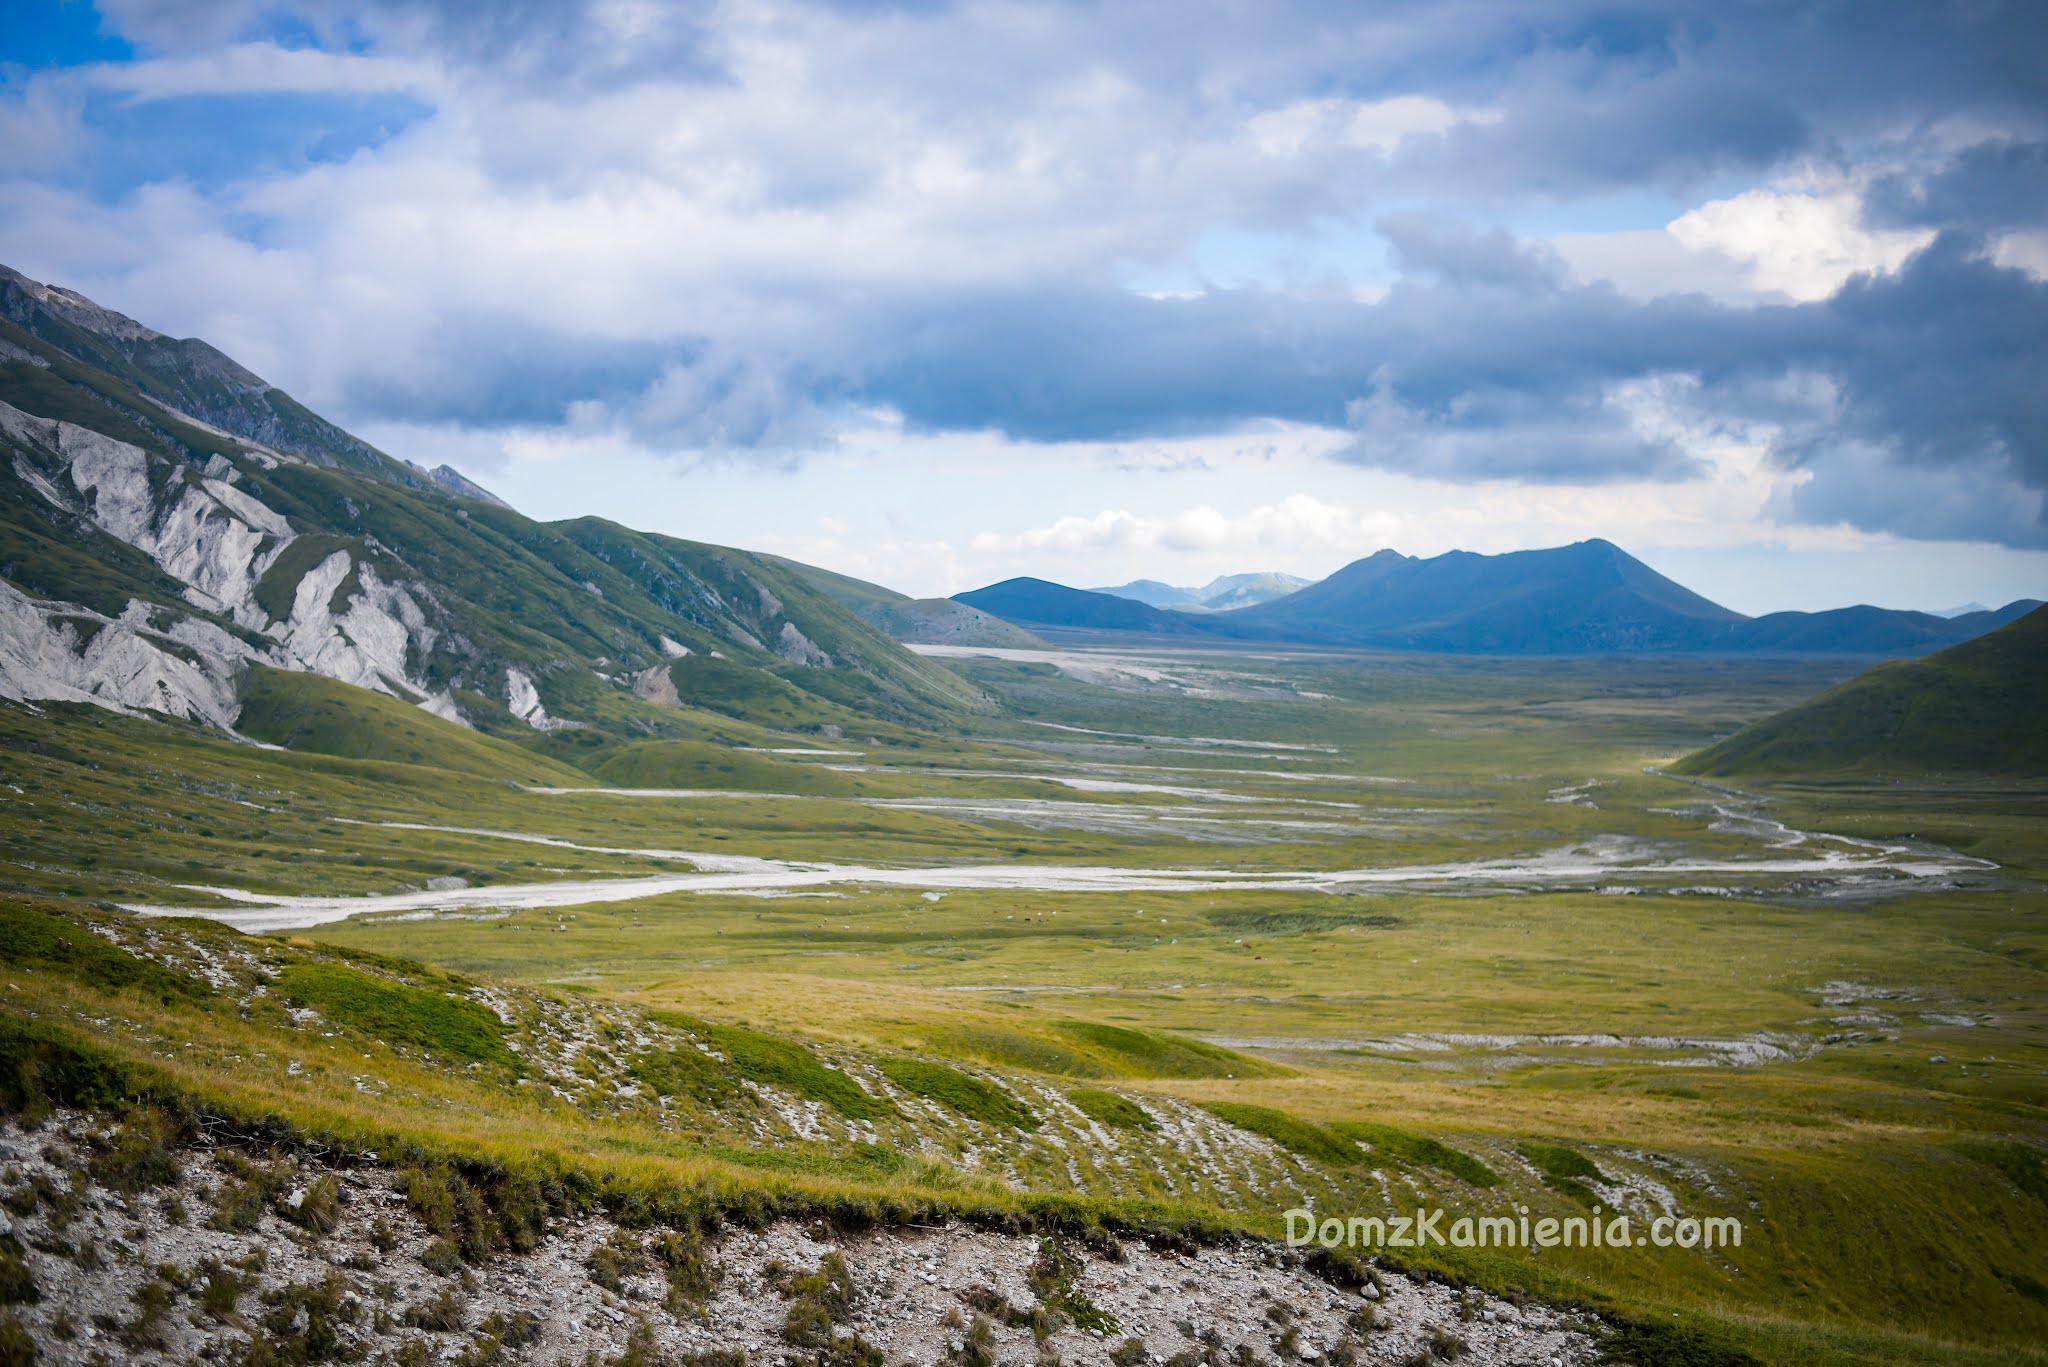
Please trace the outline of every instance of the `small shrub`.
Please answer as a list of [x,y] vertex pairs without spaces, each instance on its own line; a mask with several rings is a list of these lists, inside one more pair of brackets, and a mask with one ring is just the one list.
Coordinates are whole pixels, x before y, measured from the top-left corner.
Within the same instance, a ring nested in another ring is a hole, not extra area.
[[224,1184],[216,1195],[214,1209],[208,1223],[215,1229],[225,1232],[246,1232],[256,1227],[268,1204],[266,1184],[254,1178]]
[[452,1240],[465,1262],[478,1263],[502,1246],[521,1253],[536,1247],[545,1230],[547,1207],[545,1194],[537,1183],[508,1174],[487,1174],[475,1182],[453,1166],[439,1164],[405,1169],[400,1181],[411,1209],[430,1232]]
[[461,1252],[452,1241],[444,1237],[433,1240],[422,1250],[420,1261],[427,1271],[439,1276],[452,1276],[463,1267]]
[[655,1262],[663,1269],[668,1285],[667,1306],[673,1314],[689,1313],[699,1307],[715,1293],[718,1279],[715,1264],[706,1256],[702,1236],[692,1229],[687,1232],[665,1232],[653,1240],[649,1251]]
[[181,1126],[156,1106],[144,1106],[134,1109],[87,1161],[87,1170],[94,1179],[125,1197],[176,1181],[181,1170],[174,1151],[185,1136]]
[[32,1304],[40,1301],[40,1292],[27,1263],[23,1246],[13,1234],[0,1234],[0,1305]]
[[359,1311],[346,1297],[347,1283],[339,1273],[330,1273],[321,1282],[289,1285],[270,1292],[263,1298],[269,1308],[261,1323],[270,1336],[279,1362],[316,1362],[335,1356],[341,1347],[340,1326],[354,1322]]
[[466,1300],[453,1286],[443,1286],[435,1296],[416,1302],[405,1311],[404,1322],[408,1327],[435,1332],[448,1332],[460,1329],[463,1325],[467,1308]]
[[945,1360],[954,1367],[992,1367],[995,1361],[993,1327],[986,1315],[976,1314],[957,1345],[950,1349]]
[[159,1277],[142,1283],[133,1294],[135,1316],[119,1330],[123,1345],[135,1350],[161,1349],[168,1346],[164,1331],[173,1300],[173,1288]]
[[0,1316],[0,1367],[35,1367],[39,1359],[38,1348],[29,1329],[11,1314]]
[[1098,1331],[1105,1337],[1118,1333],[1119,1325],[1114,1316],[1098,1307],[1075,1283],[1084,1266],[1080,1259],[1051,1236],[1041,1238],[1039,1251],[1027,1272],[1027,1282],[1045,1307],[1063,1316],[1084,1332]]
[[1141,1338],[1128,1337],[1111,1349],[1109,1356],[1114,1367],[1142,1367],[1150,1361],[1150,1357]]
[[644,1270],[648,1258],[637,1239],[625,1229],[615,1229],[608,1239],[591,1250],[586,1265],[590,1280],[614,1294],[623,1291],[624,1278]]
[[527,1347],[538,1341],[542,1335],[542,1322],[538,1316],[526,1311],[518,1311],[509,1316],[498,1313],[489,1316],[480,1327],[480,1331],[496,1339],[505,1347],[516,1349]]

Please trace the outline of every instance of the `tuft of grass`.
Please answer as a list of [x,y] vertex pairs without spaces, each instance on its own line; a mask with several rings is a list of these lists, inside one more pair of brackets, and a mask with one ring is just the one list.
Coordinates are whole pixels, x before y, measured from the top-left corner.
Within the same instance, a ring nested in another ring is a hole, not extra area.
[[563,1196],[558,1187],[545,1186],[530,1175],[501,1170],[468,1172],[453,1163],[433,1162],[407,1168],[400,1181],[410,1207],[426,1228],[470,1263],[480,1263],[502,1249],[526,1252],[539,1245],[552,1204]]
[[363,1031],[387,1043],[405,1043],[450,1053],[466,1059],[499,1064],[518,1074],[524,1067],[505,1042],[506,1027],[491,1010],[476,1003],[442,993],[378,978],[333,964],[294,963],[281,972],[276,989],[291,1005],[312,1007],[333,1022]]
[[1036,1114],[1000,1087],[942,1064],[902,1058],[886,1058],[879,1061],[879,1068],[891,1082],[907,1091],[938,1102],[963,1115],[992,1126],[1004,1126],[1029,1132],[1039,1126]]
[[1347,1167],[1362,1164],[1364,1156],[1357,1145],[1324,1127],[1272,1108],[1244,1103],[1224,1102],[1204,1102],[1202,1108],[1230,1124],[1261,1136],[1294,1153],[1332,1166]]
[[0,963],[53,970],[100,990],[136,989],[164,1001],[195,1000],[211,995],[205,984],[124,951],[102,937],[55,912],[17,904],[0,904]]
[[1127,1075],[1155,1078],[1249,1078],[1275,1075],[1281,1071],[1248,1056],[1198,1040],[1096,1022],[1060,1021],[1053,1027],[1109,1056],[1113,1067]]
[[685,1045],[676,1049],[651,1051],[637,1056],[628,1065],[628,1073],[656,1095],[688,1098],[710,1106],[722,1105],[732,1098],[735,1090],[731,1079],[715,1061],[693,1046]]
[[280,1211],[284,1218],[316,1235],[325,1235],[339,1223],[341,1214],[341,1189],[334,1175],[326,1174],[316,1179],[301,1192],[297,1204],[285,1204]]
[[737,1073],[750,1081],[782,1088],[803,1098],[827,1105],[850,1119],[873,1119],[894,1113],[894,1108],[866,1091],[844,1073],[827,1066],[807,1048],[791,1040],[735,1026],[713,1024],[676,1017],[726,1055]]
[[162,1109],[154,1106],[140,1106],[131,1111],[122,1123],[95,1143],[95,1151],[87,1161],[87,1171],[99,1182],[125,1197],[176,1181],[180,1171],[176,1150],[189,1136],[187,1128]]
[[1600,1344],[1601,1362],[1632,1367],[1764,1367],[1761,1361],[1752,1354],[1710,1331],[1691,1325],[1668,1325],[1653,1321],[1630,1321],[1622,1322],[1613,1332],[1603,1337]]
[[99,1045],[82,1040],[68,1031],[25,1020],[9,1012],[0,1012],[0,1112],[37,1118],[60,1104],[93,1109],[115,1107],[149,1096],[152,1089],[127,1063]]
[[1328,1128],[1342,1137],[1367,1144],[1375,1151],[1404,1161],[1445,1171],[1475,1186],[1490,1187],[1499,1184],[1499,1176],[1473,1156],[1435,1140],[1389,1126],[1367,1122],[1341,1121],[1331,1123]]
[[1587,1180],[1604,1182],[1609,1179],[1593,1162],[1577,1151],[1561,1145],[1534,1141],[1517,1144],[1518,1151],[1536,1167],[1546,1185],[1585,1204],[1595,1204],[1599,1198],[1584,1184]]
[[2048,1202],[2048,1156],[2028,1145],[2013,1141],[1969,1140],[1956,1145],[1960,1152],[2001,1172],[2021,1190],[2044,1202]]
[[1077,1088],[1067,1094],[1068,1100],[1085,1115],[1098,1123],[1117,1128],[1136,1130],[1154,1130],[1159,1127],[1155,1118],[1140,1105],[1120,1095],[1099,1089]]

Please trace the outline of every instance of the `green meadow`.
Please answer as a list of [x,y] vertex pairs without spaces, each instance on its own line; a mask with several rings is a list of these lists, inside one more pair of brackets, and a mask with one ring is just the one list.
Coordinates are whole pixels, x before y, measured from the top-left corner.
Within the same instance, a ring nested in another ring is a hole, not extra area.
[[[1701,1362],[2048,1361],[2047,931],[2048,786],[2025,780],[1686,780],[1660,771],[1747,723],[1840,682],[1843,664],[1711,660],[1495,661],[1247,651],[1154,654],[1139,666],[971,657],[946,661],[1002,704],[941,729],[820,734],[668,708],[660,735],[482,736],[331,682],[261,674],[249,733],[276,750],[82,708],[0,709],[6,1017],[147,1073],[154,1087],[380,1148],[396,1142],[510,1166],[546,1159],[623,1189],[687,1189],[706,1201],[904,1212],[1062,1210],[1072,1217],[1280,1234],[1283,1211],[1505,1213],[1729,1216],[1744,1222],[1740,1248],[1396,1249],[1388,1259],[1501,1291],[1590,1304],[1638,1326],[1634,1338]],[[403,906],[255,936],[122,910],[139,904],[231,918],[259,908],[230,896],[414,897]],[[656,876],[667,890],[626,900],[535,904],[535,888]],[[1213,874],[1160,888],[1060,885],[1060,870]],[[676,890],[712,862],[764,873],[757,885]],[[1407,869],[1398,880],[1314,883],[1308,874]],[[925,881],[864,878],[857,870],[919,870]],[[937,874],[1007,870],[953,887]]]

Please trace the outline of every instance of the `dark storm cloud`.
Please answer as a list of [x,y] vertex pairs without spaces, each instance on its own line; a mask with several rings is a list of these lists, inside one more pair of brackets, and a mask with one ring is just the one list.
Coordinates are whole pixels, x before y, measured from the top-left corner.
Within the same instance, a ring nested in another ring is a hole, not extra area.
[[[1202,430],[1264,417],[1359,430],[1349,460],[1443,479],[1500,478],[1566,483],[1685,476],[1693,467],[1666,442],[1636,437],[1605,397],[1614,385],[1669,374],[1697,380],[1692,405],[1728,421],[1764,423],[1781,432],[1777,453],[1787,464],[1824,465],[1845,441],[1923,469],[2008,474],[2035,491],[2048,483],[2048,284],[1988,261],[1968,238],[1946,234],[1892,276],[1858,278],[1826,302],[1742,308],[1684,295],[1637,303],[1603,287],[1567,286],[1497,239],[1408,233],[1402,240],[1445,279],[1399,285],[1380,303],[1243,290],[1158,301],[1115,292],[953,299],[879,329],[908,343],[902,354],[864,378],[865,397],[897,407],[914,426],[936,430],[991,427],[1025,440],[1121,439]],[[1788,396],[1782,382],[1818,378],[1833,386],[1830,405]],[[2012,509],[1986,500],[1983,527],[2008,540]]]
[[2048,142],[1998,139],[1965,148],[1948,164],[1922,179],[1898,172],[1878,180],[1866,198],[1866,213],[1873,221],[1887,225],[1948,227],[1983,232],[2048,224]]

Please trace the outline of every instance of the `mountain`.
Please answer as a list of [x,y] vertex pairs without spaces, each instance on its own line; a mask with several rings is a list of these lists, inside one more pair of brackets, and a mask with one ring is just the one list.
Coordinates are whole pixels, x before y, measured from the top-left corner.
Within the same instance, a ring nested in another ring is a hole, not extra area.
[[1181,635],[1194,634],[1202,630],[1195,615],[1166,611],[1133,600],[1104,593],[1079,590],[1035,578],[1020,577],[954,596],[954,600],[1028,628],[1040,626]]
[[2048,607],[2036,607],[2018,620],[1924,658],[1882,664],[1821,695],[1749,727],[1673,766],[1676,772],[1709,777],[1808,776],[1849,773],[1934,775],[1962,774],[2048,777]]
[[770,556],[777,561],[893,639],[901,643],[998,647],[1020,649],[1049,649],[1047,642],[1000,618],[951,599],[917,599],[882,586],[814,566]]
[[1812,613],[1782,612],[1751,619],[1738,626],[1722,648],[1758,652],[1793,653],[1849,653],[1879,655],[1918,655],[1976,636],[2016,620],[2040,605],[2037,600],[2020,600],[1995,611],[1979,609],[1947,618],[1934,614],[1862,606]]
[[659,732],[678,707],[789,729],[932,724],[988,704],[978,690],[935,663],[914,656],[785,564],[741,551],[642,533],[594,518],[544,524],[524,517],[446,466],[432,472],[395,460],[321,418],[203,342],[168,338],[88,300],[0,268],[0,697],[77,701],[234,727],[259,667],[342,680],[488,731],[519,735],[590,727],[634,736]]
[[1313,581],[1280,572],[1264,572],[1220,576],[1194,592],[1204,607],[1212,611],[1224,611],[1268,602],[1291,594],[1309,585]]
[[1312,581],[1278,572],[1262,572],[1220,576],[1199,588],[1180,587],[1149,579],[1136,580],[1122,586],[1093,588],[1085,591],[1123,598],[1153,606],[1181,611],[1221,611],[1269,601],[1295,591]]
[[1968,603],[1959,606],[1934,611],[1932,615],[1946,619],[1959,617],[1974,613],[1989,611],[1984,605],[1973,600]]
[[1461,551],[1421,560],[1386,550],[1346,567],[1322,581],[1272,602],[1238,610],[1215,619],[1235,634],[1255,634],[1327,644],[1460,653],[1546,654],[1707,648],[1743,618],[1667,579],[1603,539],[1560,548],[1486,556]]
[[[1568,546],[1487,556],[1459,550],[1424,560],[1383,549],[1318,582],[1257,605],[1215,612],[1175,611],[1180,631],[1244,640],[1269,640],[1328,646],[1447,653],[1530,655],[1674,651],[1757,654],[1917,655],[1979,635],[2031,610],[2034,599],[1947,619],[1931,614],[1862,607],[1815,613],[1785,612],[1752,619],[1688,590],[1603,539]],[[1108,606],[1125,601],[1023,578],[959,596],[960,600],[1031,626],[1176,632],[1167,615],[1134,603],[1129,611]]]
[[1202,606],[1203,599],[1199,591],[1167,584],[1157,580],[1139,579],[1120,586],[1094,588],[1085,591],[1126,599],[1159,608]]

